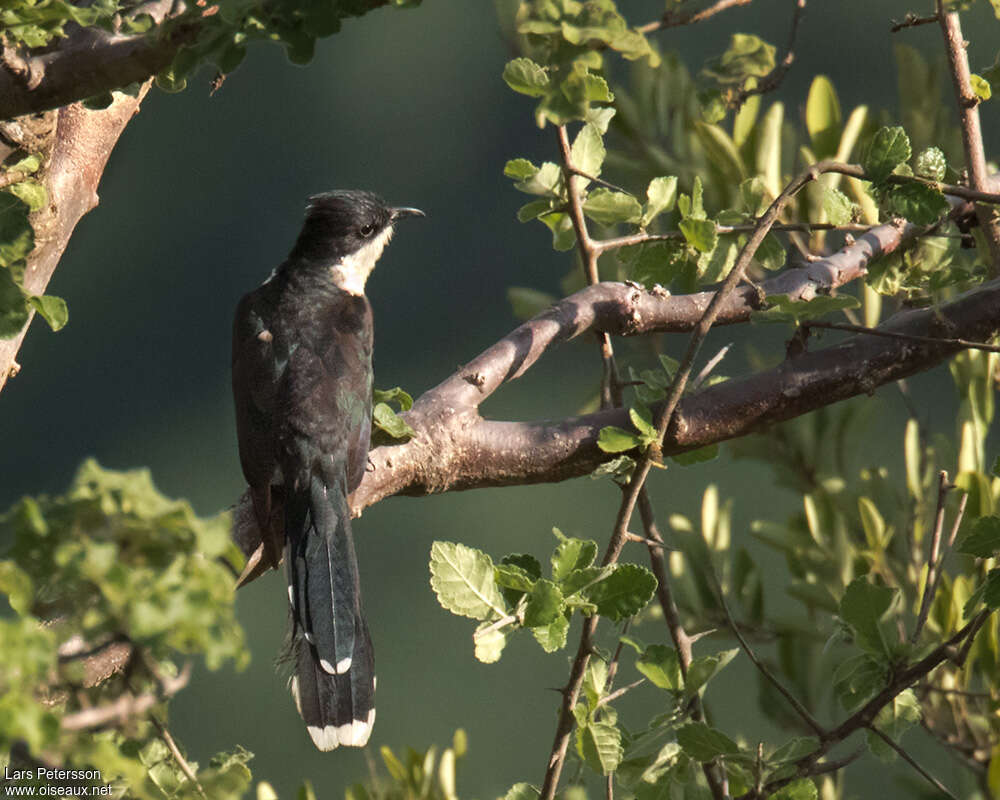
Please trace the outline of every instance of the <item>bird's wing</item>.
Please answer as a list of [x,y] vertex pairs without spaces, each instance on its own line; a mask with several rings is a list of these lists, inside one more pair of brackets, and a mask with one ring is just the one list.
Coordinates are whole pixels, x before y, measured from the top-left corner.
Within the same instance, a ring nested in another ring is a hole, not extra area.
[[249,484],[264,548],[263,559],[258,572],[277,566],[283,544],[281,497],[273,485],[277,468],[276,427],[274,417],[277,388],[287,364],[287,355],[283,354],[270,329],[274,306],[269,284],[265,284],[241,299],[234,318],[231,367],[240,459],[244,474]]

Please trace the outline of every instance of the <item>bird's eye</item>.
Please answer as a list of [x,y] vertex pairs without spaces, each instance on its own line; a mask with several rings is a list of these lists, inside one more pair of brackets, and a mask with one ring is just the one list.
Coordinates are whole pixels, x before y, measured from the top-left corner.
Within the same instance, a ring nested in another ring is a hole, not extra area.
[[361,236],[365,238],[369,238],[373,234],[375,230],[375,226],[371,224],[366,224],[360,228],[360,232]]

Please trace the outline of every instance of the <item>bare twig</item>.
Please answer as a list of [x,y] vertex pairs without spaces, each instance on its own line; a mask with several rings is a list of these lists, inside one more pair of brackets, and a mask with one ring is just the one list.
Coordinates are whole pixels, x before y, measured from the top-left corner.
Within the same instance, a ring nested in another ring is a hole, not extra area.
[[628,692],[645,682],[645,678],[640,678],[632,683],[618,689],[600,698],[597,704],[598,706],[613,702],[623,696]]
[[932,345],[938,345],[978,350],[989,352],[1000,352],[1000,346],[954,338],[920,336],[884,330],[880,328],[872,328],[844,323],[835,323],[809,320],[801,323],[803,328],[816,328],[845,331],[915,342]]
[[702,384],[709,376],[714,369],[728,353],[734,343],[729,343],[720,349],[705,365],[696,377],[692,380],[690,390],[693,392],[698,390]]
[[936,778],[928,772],[915,760],[897,743],[888,735],[873,725],[869,725],[867,729],[874,733],[929,782],[939,791],[952,800],[957,800],[959,799]]
[[784,686],[767,666],[759,658],[746,640],[732,616],[725,599],[723,590],[711,565],[705,563],[702,567],[709,577],[714,587],[717,599],[724,614],[729,627],[743,650],[757,669],[787,701],[798,715],[815,734],[822,739],[826,735],[826,731],[791,691]]
[[[593,245],[601,252],[649,242],[679,240],[685,239],[682,231],[667,231],[661,233],[653,234],[642,232],[625,236],[602,240],[594,240]],[[862,233],[870,231],[873,226],[861,224],[836,225],[829,223],[792,222],[776,224],[771,228],[772,232],[802,232],[829,231],[849,233]],[[715,229],[717,234],[722,235],[752,233],[756,224],[749,224],[727,225],[716,224]]]
[[176,762],[183,773],[192,783],[201,797],[206,797],[206,793],[197,778],[195,773],[189,763],[185,758],[179,748],[169,731],[165,726],[154,714],[150,714],[149,718],[157,729],[161,739],[167,747]]
[[[961,131],[970,186],[977,191],[985,191],[990,183],[986,162],[978,105],[979,100],[972,88],[966,46],[961,29],[959,13],[945,9],[943,0],[936,0],[937,15],[944,39],[958,107]],[[976,215],[988,246],[991,276],[1000,276],[1000,219],[997,210],[978,203],[976,207]]]
[[739,105],[752,95],[761,95],[774,90],[778,88],[794,62],[795,57],[794,52],[799,27],[802,15],[806,6],[806,0],[792,0],[793,6],[792,20],[785,55],[772,71],[760,79],[754,87],[739,89],[734,98],[734,102]]
[[698,11],[680,12],[666,12],[660,19],[637,27],[636,30],[645,35],[656,31],[698,23],[709,19],[717,14],[734,7],[751,4],[752,0],[718,0],[710,6]]
[[62,730],[69,731],[96,730],[112,724],[121,724],[131,718],[142,715],[165,698],[174,695],[186,686],[190,677],[191,667],[188,663],[176,677],[162,677],[158,679],[159,686],[157,692],[138,695],[123,693],[115,701],[79,711],[64,716],[61,721]]
[[893,21],[890,27],[890,32],[895,33],[907,28],[910,28],[938,22],[939,16],[935,14],[924,16],[919,16],[911,12],[905,15],[903,20],[899,21]]
[[910,639],[911,643],[916,641],[926,621],[936,585],[935,575],[937,566],[944,519],[946,501],[948,493],[952,488],[946,471],[942,470],[939,473],[937,502],[932,539],[927,561],[927,570],[924,588],[919,608],[918,617]]

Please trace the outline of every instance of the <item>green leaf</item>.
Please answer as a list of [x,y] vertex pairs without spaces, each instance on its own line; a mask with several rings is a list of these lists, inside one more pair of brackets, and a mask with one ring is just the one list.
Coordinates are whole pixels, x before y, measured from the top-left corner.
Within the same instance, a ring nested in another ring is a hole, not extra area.
[[385,403],[387,404],[396,403],[400,411],[404,412],[410,410],[413,405],[413,400],[412,396],[400,387],[394,387],[391,389],[385,390],[373,389],[373,403]]
[[865,496],[858,496],[858,509],[867,545],[874,550],[882,550],[888,542],[886,535],[887,531],[884,519],[871,499]]
[[556,212],[541,216],[540,219],[552,232],[554,250],[565,251],[573,248],[576,239],[572,221],[568,213]]
[[639,432],[640,437],[644,444],[655,442],[658,438],[658,432],[654,424],[651,411],[648,407],[637,403],[634,407],[629,408],[629,416],[632,423]]
[[505,165],[504,170],[504,175],[519,181],[523,181],[527,180],[536,174],[540,170],[530,161],[523,158],[517,158],[508,161]]
[[493,623],[486,621],[478,626],[473,638],[474,644],[474,654],[477,660],[484,664],[497,663],[507,642],[507,636],[504,630],[496,629],[485,631]]
[[738,148],[725,130],[718,125],[695,120],[694,126],[696,134],[711,164],[722,172],[726,179],[739,183],[744,179],[747,171]]
[[29,212],[35,212],[40,210],[48,204],[48,195],[46,190],[43,185],[33,178],[10,185],[6,190],[18,198],[28,206]]
[[593,586],[587,593],[587,599],[596,604],[600,615],[612,618],[616,621],[632,616],[646,606],[655,591],[657,583],[654,574],[644,567],[633,564],[618,564],[612,573],[606,578]]
[[6,560],[0,562],[0,593],[6,595],[9,605],[15,612],[23,617],[30,615],[34,595],[33,584],[29,575],[17,566],[14,561]]
[[430,559],[431,585],[442,607],[458,615],[484,620],[506,616],[506,607],[494,578],[494,566],[491,558],[485,553],[461,544],[439,541],[432,544]]
[[822,183],[822,204],[824,212],[829,222],[836,226],[846,225],[854,221],[858,209],[857,205],[841,192]]
[[528,595],[524,615],[524,626],[530,628],[549,625],[562,615],[565,606],[563,596],[556,583],[545,579],[538,579]]
[[0,339],[8,339],[18,335],[28,321],[30,314],[30,307],[23,291],[13,280],[10,270],[0,268]]
[[632,195],[600,187],[589,193],[583,204],[583,210],[588,217],[601,224],[632,223],[638,223],[642,216],[642,208],[638,200]]
[[569,628],[569,619],[564,615],[560,615],[548,625],[531,628],[532,634],[545,652],[552,653],[565,647]]
[[519,222],[524,223],[535,219],[553,210],[554,201],[550,199],[539,199],[541,200],[531,201],[522,206],[517,213],[517,218]]
[[813,80],[808,96],[806,107],[806,126],[810,136],[812,148],[818,159],[833,158],[838,150],[842,125],[842,114],[837,94],[830,79],[823,75],[817,75]]
[[740,753],[740,748],[735,742],[719,730],[713,728],[702,722],[690,722],[677,728],[676,735],[677,741],[689,757],[698,762],[707,762],[724,755],[736,755]]
[[46,321],[54,332],[64,327],[68,321],[68,311],[66,303],[62,298],[51,295],[33,295],[26,298],[30,304]]
[[805,778],[801,778],[786,785],[771,797],[775,800],[817,800],[818,794],[816,786],[811,779]]
[[674,176],[658,177],[651,180],[647,188],[647,202],[642,215],[641,225],[645,227],[657,216],[663,212],[673,210],[676,202],[678,178]]
[[815,751],[819,746],[819,741],[813,737],[797,737],[792,739],[774,751],[767,759],[769,764],[780,765],[784,763],[796,761]]
[[597,445],[603,451],[609,453],[616,453],[625,452],[642,446],[642,442],[638,436],[615,426],[606,426],[600,430]]
[[883,127],[874,136],[863,162],[863,166],[870,180],[874,183],[884,182],[897,166],[908,161],[911,155],[911,148],[909,139],[903,128],[898,127]]
[[533,97],[539,97],[547,93],[550,86],[550,78],[543,68],[530,59],[522,57],[513,60],[507,63],[503,72],[503,79],[512,90]]
[[891,214],[901,217],[917,225],[930,225],[949,212],[950,206],[946,197],[939,191],[927,185],[918,183],[907,183],[889,188],[886,197],[886,206]]
[[[556,198],[561,197],[564,192],[562,170],[558,165],[552,162],[545,162],[534,172],[515,184],[515,188],[525,193]],[[514,162],[508,162],[508,166]]]
[[[906,730],[919,722],[921,715],[921,706],[912,689],[906,689],[894,698],[880,710],[873,722],[874,727],[882,732],[894,741],[898,741]],[[867,737],[869,749],[885,763],[895,760],[897,753],[881,738],[869,730]]]
[[521,782],[514,785],[508,790],[504,796],[503,800],[537,800],[539,793],[538,789],[526,783]]
[[692,697],[739,654],[739,648],[729,650],[720,652],[712,656],[706,656],[694,659],[688,669],[685,687],[685,696]]
[[946,157],[940,148],[932,146],[926,148],[917,156],[914,166],[914,171],[916,175],[936,181],[943,181],[946,175],[947,165]]
[[27,258],[34,247],[34,232],[28,219],[29,207],[18,198],[6,192],[0,192],[0,267],[8,267]]
[[507,297],[515,317],[522,320],[528,320],[549,309],[556,302],[557,298],[551,294],[526,287],[515,287],[507,288]]
[[531,591],[535,583],[535,579],[530,576],[524,569],[514,564],[502,564],[494,566],[494,578],[497,584],[503,589],[510,589],[516,592],[525,593]]
[[839,612],[840,618],[851,627],[858,645],[873,654],[890,654],[890,648],[881,624],[883,620],[898,597],[898,590],[872,584],[864,577],[859,577],[849,584],[840,603]]
[[687,242],[701,253],[711,253],[715,248],[718,241],[718,235],[715,223],[711,220],[688,217],[679,221],[679,227]]
[[992,558],[1000,549],[1000,518],[993,516],[976,519],[970,531],[957,546],[957,551],[980,558]]
[[754,35],[738,33],[731,36],[729,47],[722,56],[707,63],[703,71],[723,84],[742,84],[748,77],[762,77],[774,70],[776,48]]
[[600,175],[606,152],[601,135],[595,125],[585,124],[580,130],[573,143],[571,150],[571,159],[574,167],[592,177],[596,177]]
[[641,656],[636,663],[637,670],[659,688],[677,692],[683,688],[684,680],[681,672],[678,654],[674,648],[663,645],[650,645],[643,651]]
[[573,538],[565,538],[557,546],[551,557],[551,567],[552,579],[558,583],[566,579],[569,574],[575,570],[589,567],[593,564],[596,557],[598,548],[595,541]]
[[501,592],[509,607],[516,606],[525,593],[531,590],[535,582],[541,575],[541,568],[539,562],[529,554],[510,554],[501,559],[501,564],[496,566],[494,573],[495,581],[501,588]]
[[407,440],[416,434],[410,425],[386,403],[376,403],[373,407],[373,424],[376,429],[381,431],[394,439]]
[[673,240],[671,241],[656,241],[628,247],[619,250],[619,260],[626,265],[628,274],[631,279],[649,288],[659,285],[668,286],[681,276],[687,264],[686,246],[681,242]]
[[977,98],[981,101],[988,101],[992,95],[992,91],[990,82],[979,75],[974,73],[970,75],[970,85]]
[[770,307],[763,311],[752,312],[751,319],[756,322],[794,322],[818,318],[835,311],[859,307],[861,302],[854,297],[846,294],[837,296],[819,295],[808,301],[802,300],[792,300],[788,295],[780,294],[773,294],[767,296],[767,301]]
[[784,266],[786,259],[786,251],[780,240],[772,233],[768,233],[762,241],[754,255],[757,262],[765,269],[769,271],[774,271],[780,269]]
[[594,770],[603,775],[607,775],[615,771],[622,759],[623,753],[621,738],[621,733],[615,725],[604,722],[589,722],[588,724],[578,727],[576,737],[577,750],[582,759]]
[[689,466],[714,460],[719,456],[719,448],[718,444],[712,444],[683,453],[675,454],[670,457],[672,461],[682,466]]

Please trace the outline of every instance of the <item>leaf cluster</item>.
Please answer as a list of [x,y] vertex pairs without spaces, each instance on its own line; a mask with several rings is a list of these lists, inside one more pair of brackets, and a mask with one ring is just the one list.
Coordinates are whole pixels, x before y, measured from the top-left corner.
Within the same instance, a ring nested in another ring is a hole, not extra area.
[[[124,780],[138,798],[193,797],[198,795],[146,714],[114,716],[95,727],[65,726],[65,721],[131,696],[155,695],[154,713],[161,717],[166,683],[178,674],[177,658],[199,655],[212,670],[229,660],[243,666],[248,658],[233,606],[235,578],[243,558],[229,538],[229,514],[199,519],[186,502],[167,499],[154,488],[147,471],[115,472],[85,461],[65,496],[24,498],[0,518],[0,532],[12,544],[0,566],[0,589],[16,616],[0,621],[0,750],[7,751],[18,741],[60,766],[98,769],[104,781]],[[203,788],[217,798],[238,797],[249,784],[248,753],[240,749],[216,756],[206,768],[193,767]],[[89,661],[120,645],[127,648],[118,667],[94,674]]]

